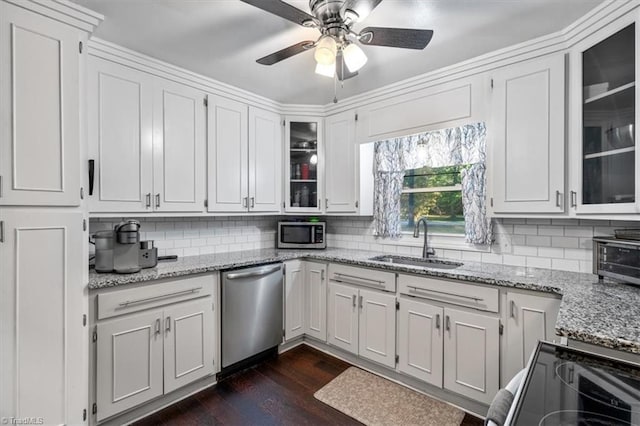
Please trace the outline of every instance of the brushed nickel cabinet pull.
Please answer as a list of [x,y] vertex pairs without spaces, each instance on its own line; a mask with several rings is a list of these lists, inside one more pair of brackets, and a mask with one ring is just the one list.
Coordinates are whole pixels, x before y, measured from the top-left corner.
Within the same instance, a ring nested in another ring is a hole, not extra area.
[[242,204],[243,208],[247,208],[247,197],[243,197],[242,202]]
[[321,271],[321,281],[324,281],[325,279],[325,271],[323,268]]
[[511,318],[515,318],[515,307],[516,309],[515,303],[512,299],[510,302],[510,316]]
[[359,306],[361,310],[363,307],[363,297],[361,294],[359,297]]
[[4,221],[0,221],[0,242],[4,243]]
[[254,208],[255,206],[255,197],[251,197],[250,199],[251,203],[251,208]]
[[161,333],[160,332],[161,321],[158,317],[155,322],[155,333],[153,334],[157,335]]
[[577,207],[577,192],[575,191],[571,191],[570,193],[571,203],[571,207]]
[[165,320],[165,330],[166,332],[170,332],[171,330],[171,318],[169,315]]
[[557,207],[561,207],[561,193],[558,189],[556,192],[556,205]]
[[436,317],[435,327],[436,329],[440,329],[441,324],[440,323],[440,314],[437,314]]
[[450,318],[447,314],[446,319],[446,323],[445,327],[446,331],[450,331],[451,326],[450,323]]
[[354,295],[356,294],[352,295],[352,306],[355,307],[356,307],[356,295]]
[[150,208],[151,206],[151,193],[147,193],[146,196],[146,208]]
[[156,194],[155,198],[156,200],[155,207],[158,208],[160,207],[160,193]]

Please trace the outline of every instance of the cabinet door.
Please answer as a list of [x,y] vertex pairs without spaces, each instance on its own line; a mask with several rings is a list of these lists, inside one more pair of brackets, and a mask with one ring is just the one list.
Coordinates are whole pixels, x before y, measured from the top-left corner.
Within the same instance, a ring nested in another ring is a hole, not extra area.
[[555,335],[554,329],[559,309],[560,299],[532,295],[520,293],[508,292],[507,299],[506,344],[505,354],[506,356],[504,378],[506,382],[525,367],[539,340],[546,340]]
[[323,145],[322,118],[296,117],[288,116],[285,120],[285,157],[284,172],[286,177],[285,182],[285,211],[301,213],[317,213],[322,211],[324,158]]
[[326,280],[327,268],[326,264],[321,264],[313,262],[306,262],[305,275],[305,334],[326,342],[326,303],[327,297]]
[[137,314],[133,314],[117,319],[105,321],[97,325],[97,391],[97,422],[154,398],[163,394],[163,355],[162,310],[153,310]]
[[359,305],[360,309],[359,330],[359,355],[387,366],[391,368],[395,368],[396,344],[396,299],[395,294],[389,294],[380,292],[361,289],[359,292]]
[[285,277],[285,340],[289,340],[296,337],[301,336],[304,332],[304,308],[305,304],[304,297],[304,262],[297,261],[286,262]]
[[498,213],[559,213],[565,210],[564,202],[565,116],[565,76],[564,55],[556,55],[503,68],[493,75],[492,111],[493,115],[493,146],[492,167],[494,171],[493,192],[493,212]]
[[94,172],[93,193],[89,193],[89,212],[143,212],[152,211],[153,186],[152,177],[152,103],[153,97],[151,76],[118,64],[93,57],[88,58],[88,106],[89,158],[94,160]]
[[207,140],[208,152],[208,210],[214,212],[248,212],[248,109],[246,105],[236,101],[213,95],[208,95],[208,119],[207,124],[208,136]]
[[579,214],[611,214],[640,212],[640,194],[639,175],[640,153],[637,142],[637,120],[640,101],[637,88],[638,60],[640,53],[640,32],[637,27],[638,14],[629,13],[584,39],[573,48],[571,54],[571,77],[572,115],[571,142],[570,147],[572,154],[572,174],[571,207]]
[[353,111],[328,117],[325,122],[325,189],[325,212],[330,213],[357,213],[359,166],[358,158],[359,148],[355,141],[355,119]]
[[82,250],[86,236],[82,229],[82,214],[42,209],[16,209],[2,208],[0,212],[0,223],[4,230],[4,239],[0,244],[0,322],[2,329],[0,336],[0,396],[0,413],[18,419],[36,415],[45,419],[48,424],[78,424],[82,422],[80,414],[86,408],[88,379],[86,366],[88,342],[86,328],[82,326],[81,318],[87,311],[87,298],[83,276],[86,265]]
[[328,287],[329,291],[328,308],[328,318],[327,341],[330,344],[356,354],[358,353],[358,320],[359,315],[357,303],[358,290],[352,287],[341,285],[334,282],[330,281]]
[[194,302],[180,304],[164,309],[164,394],[168,393],[200,378],[214,373],[214,342],[218,340],[215,336],[212,298],[208,297]]
[[253,107],[249,107],[249,127],[248,131],[249,143],[249,211],[254,212],[280,212],[282,200],[282,128],[280,115]]
[[205,117],[204,94],[198,90],[162,79],[156,79],[154,94],[154,139],[153,144],[154,210],[170,212],[204,212],[205,156]]
[[80,156],[79,133],[80,128],[79,105],[79,59],[78,44],[81,39],[77,30],[60,22],[28,11],[22,8],[3,2],[0,6],[0,87],[1,98],[0,119],[0,205],[76,206],[80,204]]
[[442,387],[443,383],[443,308],[417,301],[403,298],[400,302],[398,322],[399,322],[398,350],[399,360],[398,367],[401,372],[405,373],[438,387]]
[[481,315],[445,308],[444,367],[444,388],[458,393],[485,404],[490,404],[499,388],[499,319]]

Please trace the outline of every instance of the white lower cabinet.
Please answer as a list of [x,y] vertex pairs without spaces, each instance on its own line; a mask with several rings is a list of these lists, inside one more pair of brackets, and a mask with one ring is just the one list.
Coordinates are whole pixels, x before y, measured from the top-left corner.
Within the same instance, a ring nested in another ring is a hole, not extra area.
[[328,320],[328,326],[327,339],[328,343],[391,368],[395,368],[396,295],[377,291],[364,289],[341,284],[331,281],[329,285]]
[[398,321],[399,325],[398,346],[399,357],[398,370],[438,387],[442,387],[443,383],[443,329],[442,325],[443,313],[443,308],[412,299],[401,298],[400,303]]
[[479,402],[489,404],[499,389],[500,367],[500,319],[498,315],[498,305],[499,289],[439,279],[404,275],[399,275],[398,282],[402,296],[399,302],[399,319],[398,370],[428,383],[460,394]]
[[212,374],[216,371],[215,352],[217,337],[216,321],[214,317],[214,288],[209,286],[216,281],[212,276],[201,276],[129,289],[97,294],[95,366],[96,380],[95,386],[96,422],[101,421],[175,390],[196,380]]
[[284,298],[285,304],[285,336],[285,340],[291,340],[304,334],[304,277],[305,274],[303,261],[296,260],[286,262],[285,267],[285,294]]
[[320,263],[295,260],[286,262],[285,273],[285,340],[290,340],[305,335],[311,336],[322,341],[326,341],[326,297],[327,292],[325,279],[327,266]]
[[308,336],[313,337],[322,341],[326,341],[327,337],[326,325],[327,311],[326,307],[327,297],[327,289],[325,277],[328,265],[314,262],[305,262],[304,285],[305,314],[304,321],[304,333]]
[[555,327],[561,299],[557,298],[510,291],[507,295],[506,327],[503,378],[503,386],[516,374],[525,367],[539,340],[550,340],[555,334]]
[[499,319],[485,315],[452,309],[444,307],[444,327],[445,331],[444,346],[444,388],[466,396],[477,401],[489,404],[499,389]]

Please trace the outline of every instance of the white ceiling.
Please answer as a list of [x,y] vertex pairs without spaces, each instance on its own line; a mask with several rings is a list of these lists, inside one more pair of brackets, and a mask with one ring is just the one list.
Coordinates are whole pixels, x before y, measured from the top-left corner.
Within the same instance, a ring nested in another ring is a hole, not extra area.
[[[303,40],[316,40],[318,30],[305,28],[236,0],[72,0],[105,15],[105,20],[95,32],[95,36],[283,103],[325,105],[333,99],[334,80],[314,74],[315,63],[312,52],[305,52],[271,66],[256,64],[256,59]],[[367,26],[383,26],[431,29],[435,31],[431,43],[422,51],[373,46],[362,46],[369,60],[357,76],[344,82],[344,87],[338,89],[338,97],[342,99],[471,58],[562,29],[605,0],[384,0],[363,22],[353,26],[356,31]],[[293,5],[309,13],[308,0],[287,0]]]

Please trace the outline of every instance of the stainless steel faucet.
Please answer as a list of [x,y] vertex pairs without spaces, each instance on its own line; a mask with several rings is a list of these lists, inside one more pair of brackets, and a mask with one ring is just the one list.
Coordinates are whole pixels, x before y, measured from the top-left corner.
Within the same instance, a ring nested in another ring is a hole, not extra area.
[[433,248],[429,248],[427,239],[428,235],[428,225],[426,217],[421,217],[415,225],[414,229],[413,238],[419,238],[420,232],[420,224],[424,222],[424,241],[423,248],[422,257],[426,259],[430,256],[434,256],[435,252]]

